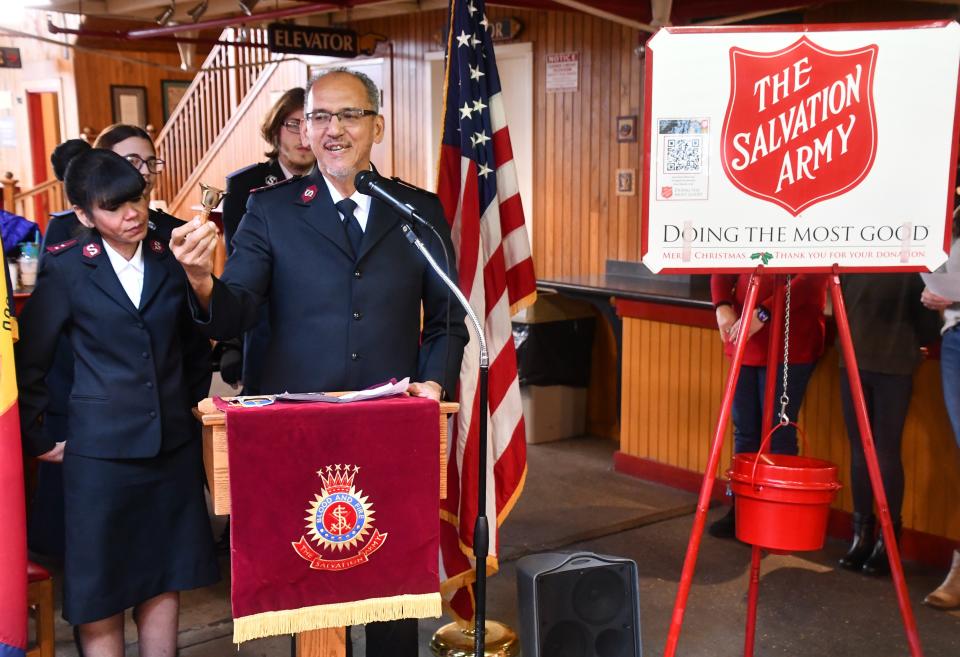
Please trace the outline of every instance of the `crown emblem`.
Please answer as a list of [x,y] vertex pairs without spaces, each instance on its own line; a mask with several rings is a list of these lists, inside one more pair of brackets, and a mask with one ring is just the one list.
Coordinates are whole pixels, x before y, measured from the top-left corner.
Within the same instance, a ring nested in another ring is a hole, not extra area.
[[359,466],[344,465],[336,464],[317,471],[323,485],[322,496],[332,495],[338,493],[349,493],[353,487],[354,479],[359,470]]

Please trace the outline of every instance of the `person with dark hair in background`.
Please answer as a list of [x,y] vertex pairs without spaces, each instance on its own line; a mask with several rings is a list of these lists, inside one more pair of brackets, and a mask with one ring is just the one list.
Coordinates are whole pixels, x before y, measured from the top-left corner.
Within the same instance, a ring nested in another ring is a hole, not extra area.
[[264,154],[268,161],[249,165],[228,175],[222,210],[224,236],[228,255],[233,252],[232,241],[245,211],[250,190],[270,186],[284,180],[305,175],[314,167],[316,159],[308,144],[301,143],[300,124],[303,119],[304,90],[301,86],[287,90],[281,95],[264,118],[260,128],[261,137],[272,147]]
[[[50,557],[63,558],[63,507],[62,466],[58,463],[40,461],[37,472],[37,481],[31,506],[28,527],[28,543],[32,551]],[[126,159],[138,169],[145,181],[144,196],[148,198],[155,184],[156,176],[163,170],[164,162],[156,158],[154,146],[150,136],[140,127],[123,124],[114,124],[104,129],[95,140],[94,147],[113,151]],[[56,435],[66,435],[68,398],[73,381],[73,355],[68,339],[62,338],[57,344],[55,360],[48,372],[46,382],[50,398],[45,418],[49,430]],[[47,226],[40,254],[41,265],[47,255],[46,246],[58,244],[72,238],[84,229],[73,209],[52,214]],[[71,139],[55,148],[50,158],[54,173],[58,180],[63,181],[68,164],[75,157],[90,150],[91,146],[82,139]],[[184,222],[172,216],[157,210],[149,210],[148,224],[168,242],[171,230]]]
[[[195,219],[172,233],[171,249],[186,270],[193,293],[194,320],[213,338],[230,338],[254,323],[261,301],[269,301],[272,333],[261,381],[263,393],[300,392],[362,389],[392,378],[411,377],[410,394],[439,400],[445,391],[455,391],[467,336],[464,311],[452,301],[446,287],[401,231],[401,215],[385,203],[355,190],[355,175],[371,169],[371,147],[383,139],[385,124],[379,112],[379,90],[369,76],[337,68],[314,80],[308,88],[302,134],[317,157],[317,168],[308,176],[275,185],[252,195],[221,279],[212,275],[212,258],[217,239],[216,227]],[[396,194],[415,207],[437,232],[422,231],[421,238],[436,260],[443,262],[444,249],[452,256],[448,271],[456,278],[453,246],[443,208],[436,195],[397,184]],[[417,620],[406,619],[366,625],[367,657],[417,657]]]
[[[19,319],[21,330],[16,349],[21,431],[27,453],[45,461],[63,462],[65,525],[63,617],[77,628],[82,653],[91,657],[121,657],[124,653],[124,611],[132,606],[142,657],[165,657],[176,654],[180,591],[210,585],[220,578],[204,499],[199,429],[189,410],[210,389],[209,342],[197,333],[190,319],[184,270],[168,252],[164,235],[149,227],[145,180],[129,158],[102,148],[75,152],[65,168],[65,191],[84,230],[70,240],[46,247],[36,286]],[[65,435],[44,420],[51,401],[47,378],[60,337],[68,338],[74,361]]]
[[[939,316],[921,306],[922,279],[915,273],[884,273],[880,274],[846,274],[841,277],[841,286],[849,321],[851,335],[885,493],[895,532],[899,540],[904,489],[904,473],[901,454],[902,435],[912,393],[914,373],[922,362],[921,348],[935,340],[939,326]],[[868,472],[853,400],[845,370],[847,366],[841,353],[841,402],[851,450],[851,488],[854,508],[853,521],[853,540],[847,552],[839,561],[841,567],[874,575],[889,574],[886,542],[882,535],[875,536],[877,525],[874,513],[874,496]]]
[[[144,196],[148,199],[156,183],[156,176],[164,170],[165,162],[157,158],[154,144],[148,133],[140,127],[127,124],[113,124],[102,130],[94,142],[93,148],[111,150],[128,160],[141,174],[145,182]],[[82,227],[72,208],[52,215],[44,237],[44,244],[56,244],[72,237]],[[51,156],[51,161],[56,179],[63,181],[67,165],[72,157],[89,149],[90,145],[80,139],[73,139],[65,142],[56,148]],[[150,209],[149,214],[149,222],[163,234],[169,235],[172,230],[184,222],[162,211]]]
[[[245,211],[251,190],[273,185],[284,180],[305,175],[314,167],[316,159],[308,144],[301,143],[300,124],[303,119],[304,88],[296,87],[285,92],[270,109],[261,126],[261,136],[272,147],[265,155],[268,161],[251,165],[228,175],[222,213],[224,235],[228,255],[233,252],[232,241]],[[270,327],[266,305],[260,309],[260,318],[255,326],[244,334],[242,343],[237,339],[222,342],[218,345],[220,369],[223,380],[232,386],[242,380],[244,396],[260,394],[259,379],[263,365],[264,351],[270,340]]]

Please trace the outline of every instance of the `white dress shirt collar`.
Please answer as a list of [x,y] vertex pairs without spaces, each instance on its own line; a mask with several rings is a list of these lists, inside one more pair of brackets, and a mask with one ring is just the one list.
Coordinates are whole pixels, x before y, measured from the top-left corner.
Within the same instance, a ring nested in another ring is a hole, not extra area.
[[109,245],[106,240],[103,240],[104,250],[124,290],[135,307],[139,308],[143,286],[144,276],[143,241],[139,243],[133,256],[128,260]]
[[[355,191],[349,198],[357,203],[357,208],[354,213],[361,227],[365,232],[369,215],[371,201],[371,197]],[[345,198],[330,182],[326,177],[321,174],[321,176],[328,188],[332,200],[334,204]]]

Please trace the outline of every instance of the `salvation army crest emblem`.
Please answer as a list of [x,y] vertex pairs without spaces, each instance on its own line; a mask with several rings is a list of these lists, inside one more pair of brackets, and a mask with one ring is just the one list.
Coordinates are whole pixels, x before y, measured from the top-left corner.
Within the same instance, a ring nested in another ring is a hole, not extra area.
[[878,135],[873,89],[879,46],[873,45],[846,51],[827,50],[804,36],[790,46],[774,52],[757,52],[736,47],[730,48],[730,94],[721,135],[721,158],[724,171],[734,185],[747,194],[777,204],[794,216],[816,203],[844,194],[857,186],[869,173],[876,155]]
[[382,534],[373,527],[374,513],[372,502],[353,483],[360,469],[357,465],[328,465],[317,472],[322,482],[322,489],[309,504],[305,518],[307,531],[298,542],[291,544],[298,555],[310,563],[310,569],[340,571],[355,567],[367,562],[370,555],[380,548],[389,534]]
[[100,246],[95,243],[89,243],[83,247],[83,255],[88,258],[93,258],[100,254],[101,250]]

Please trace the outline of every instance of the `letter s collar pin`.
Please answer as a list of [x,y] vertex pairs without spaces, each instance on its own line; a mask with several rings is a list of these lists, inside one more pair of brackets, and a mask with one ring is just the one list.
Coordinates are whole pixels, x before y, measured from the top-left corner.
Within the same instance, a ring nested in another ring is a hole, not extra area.
[[100,246],[95,243],[90,243],[83,247],[83,255],[88,258],[92,258],[97,256],[100,254],[101,250]]
[[317,193],[317,189],[316,185],[311,185],[302,192],[301,199],[302,202],[307,203],[311,202],[315,198]]

